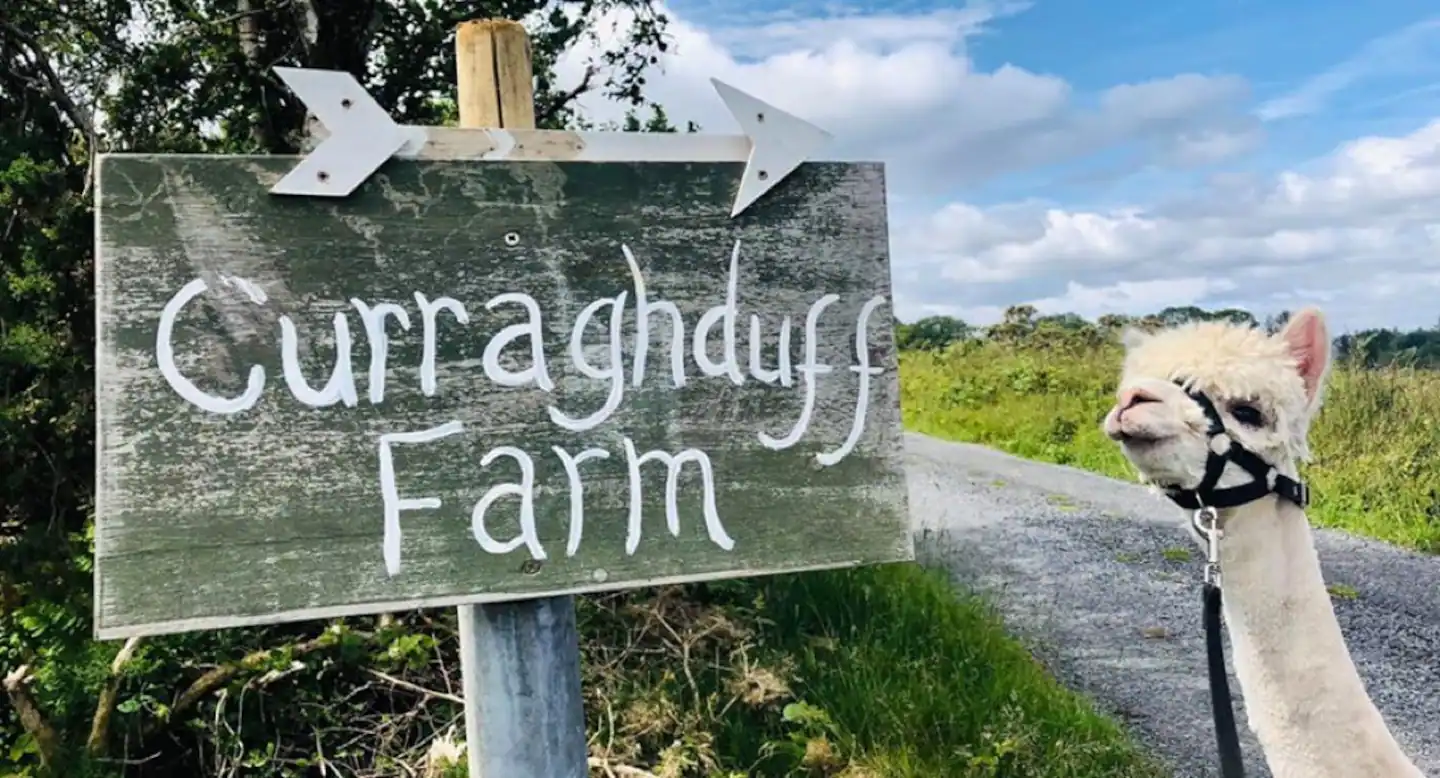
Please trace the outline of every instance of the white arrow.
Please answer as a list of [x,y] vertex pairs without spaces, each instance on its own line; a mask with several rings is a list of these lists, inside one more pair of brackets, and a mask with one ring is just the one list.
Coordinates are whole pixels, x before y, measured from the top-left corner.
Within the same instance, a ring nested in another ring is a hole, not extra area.
[[711,82],[750,141],[750,151],[731,215],[737,215],[791,173],[812,154],[831,140],[829,133],[793,115],[778,109],[712,77]]
[[716,79],[711,81],[742,129],[743,134],[590,132],[537,130],[469,129],[397,125],[348,72],[276,67],[276,71],[325,128],[329,135],[269,191],[275,194],[344,197],[354,190],[390,157],[437,160],[720,162],[746,162],[731,213],[735,217],[785,178],[832,137],[827,132]]
[[329,132],[330,136],[269,190],[274,194],[330,196],[347,196],[413,137],[392,119],[348,71],[277,67],[275,71]]

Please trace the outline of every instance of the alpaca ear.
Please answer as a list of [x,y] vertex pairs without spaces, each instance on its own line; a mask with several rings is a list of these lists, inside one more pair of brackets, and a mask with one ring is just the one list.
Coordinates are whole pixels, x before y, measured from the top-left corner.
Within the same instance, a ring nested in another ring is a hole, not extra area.
[[1330,368],[1331,344],[1324,318],[1320,311],[1314,308],[1305,308],[1291,316],[1279,335],[1286,344],[1296,361],[1298,371],[1304,383],[1308,400],[1314,405]]

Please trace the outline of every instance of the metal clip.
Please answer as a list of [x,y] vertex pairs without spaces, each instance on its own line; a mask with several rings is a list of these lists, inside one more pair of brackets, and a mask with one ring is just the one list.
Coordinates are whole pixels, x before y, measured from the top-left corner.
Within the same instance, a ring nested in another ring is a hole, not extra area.
[[1192,519],[1192,525],[1201,536],[1205,538],[1207,546],[1207,558],[1204,570],[1204,580],[1207,584],[1219,587],[1221,578],[1220,573],[1219,541],[1223,536],[1223,531],[1218,525],[1218,511],[1210,506],[1204,506],[1194,512]]

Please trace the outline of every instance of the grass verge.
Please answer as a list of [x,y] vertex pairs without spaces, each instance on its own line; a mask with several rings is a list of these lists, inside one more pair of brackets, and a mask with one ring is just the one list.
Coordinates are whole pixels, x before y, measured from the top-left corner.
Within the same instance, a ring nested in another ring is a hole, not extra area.
[[[1101,434],[1099,424],[1112,401],[1121,358],[1118,345],[1088,346],[1046,341],[1009,343],[963,341],[942,352],[905,352],[901,358],[902,405],[907,428],[940,437],[989,445],[1023,457],[1078,467],[1132,481],[1136,475],[1113,443]],[[1433,553],[1440,553],[1440,372],[1395,367],[1375,370],[1339,366],[1331,373],[1325,404],[1310,434],[1314,461],[1301,469],[1314,494],[1310,517],[1315,523]]]
[[957,593],[941,575],[911,564],[670,588],[643,597],[627,594],[589,599],[582,611],[592,752],[600,775],[605,764],[642,765],[656,776],[821,776],[909,778],[1007,776],[1061,778],[1162,776],[1162,770],[1138,752],[1118,725],[1096,712],[1087,700],[1057,684],[1021,644],[1006,634],[999,618],[983,600]]

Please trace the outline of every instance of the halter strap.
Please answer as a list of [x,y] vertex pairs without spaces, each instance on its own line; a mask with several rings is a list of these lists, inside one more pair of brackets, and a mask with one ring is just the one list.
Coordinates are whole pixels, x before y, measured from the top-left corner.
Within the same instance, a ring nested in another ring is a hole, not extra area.
[[[1197,510],[1208,507],[1219,509],[1236,507],[1252,502],[1272,493],[1295,504],[1303,509],[1309,505],[1309,489],[1303,482],[1284,475],[1258,455],[1243,446],[1228,432],[1214,404],[1204,393],[1192,388],[1177,380],[1177,384],[1201,407],[1209,423],[1207,434],[1212,444],[1208,452],[1204,476],[1195,488],[1164,487],[1164,493],[1176,504],[1188,510]],[[1237,465],[1251,476],[1252,480],[1242,485],[1221,489],[1215,488],[1226,466],[1231,463]],[[1217,454],[1213,443],[1223,436],[1226,443],[1225,449]]]

